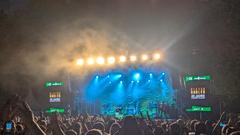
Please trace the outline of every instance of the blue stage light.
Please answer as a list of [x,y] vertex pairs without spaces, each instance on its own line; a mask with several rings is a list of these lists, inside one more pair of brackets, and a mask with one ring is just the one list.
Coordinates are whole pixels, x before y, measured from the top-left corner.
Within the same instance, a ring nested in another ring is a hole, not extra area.
[[112,75],[111,75],[110,79],[112,79],[110,80],[114,82],[118,80],[123,76],[121,74],[114,74]]
[[123,75],[120,74],[116,75],[116,78],[121,78],[122,76]]
[[153,79],[153,74],[151,72],[149,75],[150,80],[151,79]]
[[164,71],[162,74],[163,75],[165,75]]
[[160,81],[163,82],[162,78]]
[[93,84],[96,85],[99,83],[99,76],[97,74],[93,80]]
[[139,81],[141,77],[140,74],[141,73],[135,73],[133,77],[133,78],[135,81]]

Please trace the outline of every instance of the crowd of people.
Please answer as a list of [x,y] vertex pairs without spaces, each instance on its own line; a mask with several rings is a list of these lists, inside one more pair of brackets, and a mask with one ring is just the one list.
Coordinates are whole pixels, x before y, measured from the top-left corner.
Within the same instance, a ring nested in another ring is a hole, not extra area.
[[237,115],[229,115],[228,119],[225,124],[223,120],[227,114],[224,111],[219,119],[220,120],[204,120],[206,121],[191,119],[185,119],[167,120],[155,119],[131,116],[127,116],[123,119],[116,119],[116,118],[98,115],[91,116],[87,114],[80,114],[75,116],[68,114],[59,114],[55,113],[47,115],[45,114],[37,114],[32,111],[30,107],[27,103],[16,96],[10,100],[5,104],[1,110],[0,131],[3,135],[240,135],[240,122]]

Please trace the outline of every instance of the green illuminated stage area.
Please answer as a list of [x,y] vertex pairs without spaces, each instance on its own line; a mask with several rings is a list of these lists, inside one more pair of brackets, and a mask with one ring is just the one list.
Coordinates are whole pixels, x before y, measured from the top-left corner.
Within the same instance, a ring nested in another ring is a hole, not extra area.
[[[130,115],[140,116],[142,114],[145,118],[147,113],[153,118],[154,117],[171,118],[174,113],[176,109],[175,91],[172,86],[172,81],[169,72],[165,70],[147,69],[117,69],[107,72],[99,73],[95,73],[86,80],[86,85],[83,92],[76,96],[75,103],[77,109],[79,113],[86,112],[90,114],[96,114],[100,113],[106,116],[112,116],[120,118]],[[85,102],[85,104],[82,103]]]

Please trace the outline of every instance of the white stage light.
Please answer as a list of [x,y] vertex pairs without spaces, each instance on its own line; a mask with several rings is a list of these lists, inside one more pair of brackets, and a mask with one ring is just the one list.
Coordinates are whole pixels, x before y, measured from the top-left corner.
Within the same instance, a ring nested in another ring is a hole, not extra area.
[[135,55],[131,55],[130,57],[130,61],[133,62],[134,62],[138,59],[137,58]]
[[87,64],[89,65],[93,65],[95,61],[94,60],[94,59],[90,57],[90,58],[87,59]]
[[98,57],[96,60],[97,64],[102,65],[105,63],[105,59],[102,57]]
[[142,60],[144,61],[148,60],[148,55],[144,54],[142,56]]
[[84,64],[84,60],[81,58],[79,59],[77,59],[76,64],[82,66]]
[[115,57],[111,56],[112,57],[108,57],[107,62],[108,60],[108,64],[114,64],[115,62]]
[[153,54],[153,59],[155,60],[159,60],[161,57],[162,56],[158,53],[154,53],[156,54]]
[[119,62],[123,62],[121,63],[126,62],[126,56],[122,56],[124,55],[120,56],[119,60],[121,61]]

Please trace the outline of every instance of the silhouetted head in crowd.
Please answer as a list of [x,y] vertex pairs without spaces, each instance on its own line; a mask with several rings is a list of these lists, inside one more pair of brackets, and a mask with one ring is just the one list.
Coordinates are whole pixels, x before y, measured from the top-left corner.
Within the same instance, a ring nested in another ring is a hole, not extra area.
[[65,135],[78,135],[75,131],[71,129],[72,130],[67,130],[65,133]]
[[97,129],[91,129],[93,130],[89,130],[85,135],[103,135],[101,130]]
[[164,129],[168,128],[167,127],[167,122],[166,124],[165,122],[161,124],[161,127]]
[[226,134],[227,135],[228,135],[237,130],[233,127],[229,127],[228,129],[227,127]]
[[205,121],[206,129],[206,134],[210,134],[212,132],[214,123],[212,122],[214,121],[208,120]]
[[38,120],[37,124],[38,123],[40,125],[42,125],[46,127],[47,126],[47,122],[44,120]]
[[153,134],[153,130],[151,126],[148,124],[146,125],[144,125],[146,126],[142,125],[141,126],[142,129],[142,126],[144,126],[143,128],[144,134],[147,135],[152,135]]
[[222,135],[226,135],[226,132],[229,127],[227,124],[226,126],[222,127],[221,132]]
[[236,130],[239,130],[240,132],[240,120],[236,122],[235,126]]
[[143,134],[142,130],[139,127],[136,120],[133,116],[126,116],[123,121],[123,124],[121,129],[120,130],[120,135],[139,135]]
[[240,135],[240,131],[234,131],[236,132],[233,132],[229,135]]
[[184,121],[182,119],[178,119],[177,122],[177,124],[181,127],[185,126],[184,125]]
[[228,124],[229,126],[234,127],[235,127],[235,126],[238,121],[238,119],[237,114],[231,113],[230,113],[228,117],[229,117]]
[[25,133],[24,134],[24,129],[23,125],[19,124],[16,125],[16,130],[15,135],[24,135]]
[[105,127],[103,123],[102,122],[98,122],[93,125],[93,129],[98,129],[102,131],[103,133],[105,131]]
[[154,131],[153,130],[154,135],[164,135],[164,131],[162,127],[158,126],[159,127],[156,127]]
[[195,134],[198,135],[202,134],[206,134],[206,125],[204,123],[200,122],[196,122],[194,128],[195,126]]
[[118,123],[113,123],[110,128],[110,129],[109,133],[112,134],[113,134],[119,131],[121,127]]
[[109,119],[107,122],[107,126],[106,124],[105,131],[108,133],[110,133],[110,127],[111,127],[114,122],[115,124],[115,120],[113,119]]
[[190,131],[195,131],[195,123],[198,121],[196,120],[192,120],[190,123]]
[[170,135],[180,135],[180,126],[175,122],[171,124],[169,130]]
[[81,134],[82,126],[81,128],[81,123],[77,122],[78,123],[74,123],[72,127],[72,128],[77,134]]

